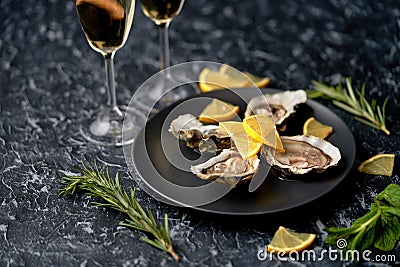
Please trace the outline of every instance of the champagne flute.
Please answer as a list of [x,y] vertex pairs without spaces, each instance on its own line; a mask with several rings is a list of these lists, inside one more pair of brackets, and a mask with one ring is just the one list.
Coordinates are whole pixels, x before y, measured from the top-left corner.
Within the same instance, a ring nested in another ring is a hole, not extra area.
[[[160,71],[170,67],[170,59],[169,42],[168,31],[170,23],[174,17],[180,14],[185,0],[140,0],[143,13],[157,25],[159,30],[160,60]],[[174,79],[168,69],[161,73],[163,73],[160,83],[152,87],[149,92],[150,97],[157,99],[164,95],[161,99],[161,103],[158,103],[158,108],[161,108],[176,100],[180,99],[187,96],[187,92],[179,91],[181,92],[165,92],[166,84]]]
[[[134,124],[134,115],[133,111],[124,106],[118,106],[116,94],[114,72],[114,58],[116,51],[120,49],[126,42],[133,21],[135,2],[134,0],[76,0],[76,8],[78,16],[82,29],[91,48],[103,55],[105,62],[105,67],[108,99],[107,104],[92,112],[82,123],[80,127],[80,131],[84,138],[93,143],[103,146],[120,146],[132,142],[133,138]],[[124,135],[132,132],[132,138],[126,138],[122,139],[122,132],[124,126]],[[125,118],[125,124],[122,122]]]

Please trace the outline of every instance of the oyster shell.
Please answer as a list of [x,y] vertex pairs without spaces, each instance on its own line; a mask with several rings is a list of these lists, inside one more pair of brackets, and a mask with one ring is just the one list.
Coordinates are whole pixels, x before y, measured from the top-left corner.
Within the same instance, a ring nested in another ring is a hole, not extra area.
[[222,149],[231,147],[231,141],[229,135],[222,129],[216,125],[205,125],[199,121],[198,121],[196,117],[191,114],[185,114],[179,116],[174,120],[171,123],[169,130],[174,136],[181,140],[185,142],[188,147],[198,149],[200,153],[209,152],[213,153]]
[[281,136],[281,139],[286,152],[282,153],[269,148],[264,148],[262,153],[265,157],[266,161],[274,167],[280,169],[285,174],[304,174],[313,171],[318,172],[322,172],[332,166],[336,166],[341,158],[341,154],[338,148],[334,146],[330,143],[317,137],[301,135],[296,136]]
[[251,180],[254,175],[258,170],[260,165],[260,161],[257,156],[244,160],[236,149],[232,148],[228,149],[223,149],[221,153],[205,162],[191,167],[191,171],[197,176],[202,179],[209,180],[216,180],[221,183],[231,186],[234,186],[245,182]]
[[250,116],[254,114],[272,114],[274,118],[275,125],[280,126],[284,125],[284,123],[289,116],[295,113],[295,107],[300,104],[306,102],[307,98],[306,92],[303,90],[297,90],[295,91],[284,91],[279,93],[271,94],[266,94],[262,96],[255,97],[250,100],[247,106],[245,113],[245,117]]

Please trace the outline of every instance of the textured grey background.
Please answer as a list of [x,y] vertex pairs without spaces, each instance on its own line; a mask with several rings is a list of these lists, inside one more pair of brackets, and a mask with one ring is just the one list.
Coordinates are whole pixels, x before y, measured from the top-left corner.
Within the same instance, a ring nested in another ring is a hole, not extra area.
[[[119,213],[89,205],[91,199],[82,195],[62,197],[57,194],[60,186],[57,182],[63,175],[74,173],[72,166],[82,161],[91,162],[95,159],[103,166],[109,165],[112,172],[120,171],[124,187],[134,186],[120,149],[100,148],[85,142],[78,132],[78,119],[105,100],[103,63],[101,57],[89,47],[78,24],[73,1],[1,0],[0,5],[0,266],[256,266],[300,266],[304,265],[319,266],[316,262],[285,263],[277,260],[261,262],[256,257],[257,251],[269,242],[272,235],[280,224],[300,231],[311,231],[319,234],[313,247],[318,253],[324,248],[322,226],[347,226],[358,216],[366,212],[373,197],[389,183],[399,183],[400,44],[400,6],[398,1],[349,1],[341,0],[319,1],[210,1],[202,0],[186,2],[182,14],[173,21],[170,30],[172,63],[178,63],[196,60],[206,60],[227,63],[236,68],[272,78],[271,87],[285,89],[308,87],[313,78],[334,84],[340,76],[351,76],[357,85],[367,81],[367,98],[377,98],[380,104],[388,95],[387,124],[393,135],[387,136],[355,121],[351,116],[323,101],[349,125],[357,140],[358,154],[356,163],[378,153],[396,153],[395,171],[392,177],[376,177],[352,172],[344,184],[316,203],[299,210],[273,216],[237,218],[213,216],[159,203],[139,189],[137,195],[140,202],[154,211],[157,218],[162,218],[165,213],[169,213],[172,238],[181,260],[178,265],[166,254],[140,241],[142,233],[117,226],[125,217]],[[133,26],[127,44],[116,55],[116,78],[120,103],[127,103],[137,87],[158,69],[158,40],[156,27],[142,14],[137,4]],[[330,263],[333,267],[348,264],[336,261]],[[399,265],[399,243],[395,251]],[[369,267],[375,263],[363,263]]]

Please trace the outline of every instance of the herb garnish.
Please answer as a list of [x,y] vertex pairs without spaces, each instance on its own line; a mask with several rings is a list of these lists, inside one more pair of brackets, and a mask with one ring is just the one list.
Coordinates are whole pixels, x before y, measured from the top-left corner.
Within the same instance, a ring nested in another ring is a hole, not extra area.
[[385,124],[385,108],[388,100],[388,96],[384,102],[382,108],[377,104],[376,99],[372,99],[371,104],[365,99],[365,82],[362,86],[361,91],[357,89],[353,90],[351,83],[351,80],[348,76],[345,81],[347,86],[344,89],[340,80],[339,83],[336,87],[330,86],[314,80],[311,82],[315,90],[307,90],[307,94],[309,98],[325,97],[332,100],[332,103],[337,106],[354,115],[357,120],[369,126],[380,130],[389,135],[390,133]]
[[121,225],[137,229],[154,236],[154,240],[147,237],[142,237],[142,240],[170,254],[178,262],[179,257],[173,248],[170,236],[167,213],[164,218],[164,224],[158,224],[155,220],[151,211],[147,207],[146,211],[140,206],[135,197],[135,189],[131,189],[129,194],[121,187],[118,172],[113,180],[108,173],[108,169],[104,172],[100,171],[97,166],[88,168],[82,162],[82,168],[75,167],[81,174],[80,176],[65,176],[61,183],[66,186],[60,189],[62,194],[74,193],[78,190],[88,191],[85,193],[90,196],[102,198],[106,203],[93,202],[93,204],[114,209],[127,214],[129,218],[119,224]]
[[383,251],[389,251],[394,249],[396,243],[400,238],[400,186],[396,184],[390,184],[380,193],[375,197],[374,201],[371,205],[370,212],[354,221],[350,228],[341,228],[331,227],[323,229],[329,234],[325,241],[327,244],[336,244],[336,240],[343,238],[347,241],[347,246],[343,249],[348,250],[355,250],[362,251],[372,246]]

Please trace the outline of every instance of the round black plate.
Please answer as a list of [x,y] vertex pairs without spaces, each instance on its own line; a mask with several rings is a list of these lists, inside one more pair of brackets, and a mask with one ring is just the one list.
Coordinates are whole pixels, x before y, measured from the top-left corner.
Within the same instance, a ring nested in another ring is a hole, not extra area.
[[[220,199],[209,204],[192,208],[212,213],[236,215],[245,215],[266,214],[283,211],[304,205],[321,197],[333,189],[344,179],[351,169],[355,158],[356,150],[355,141],[351,131],[343,121],[329,109],[312,100],[307,100],[306,104],[299,107],[295,116],[290,119],[285,135],[294,135],[302,133],[302,126],[307,119],[312,116],[318,120],[333,127],[335,131],[327,140],[339,148],[342,155],[339,165],[321,174],[304,176],[293,179],[282,179],[270,172],[261,186],[254,192],[248,192],[247,185],[232,190]],[[189,172],[185,172],[173,166],[168,160],[163,151],[168,151],[169,155],[181,152],[187,157],[196,158],[198,154],[184,145],[177,146],[177,141],[168,130],[168,124],[180,114],[189,113],[198,116],[206,104],[195,104],[181,105],[180,108],[175,108],[179,103],[161,111],[148,121],[145,128],[138,135],[134,143],[132,153],[135,167],[146,187],[159,199],[167,199],[172,203],[176,202],[176,197],[182,193],[178,190],[168,188],[168,182],[184,186],[195,187],[207,183]],[[243,97],[247,101],[253,97],[260,94],[258,90],[253,88],[231,90],[221,90],[203,94],[191,98],[196,99],[202,97],[217,98],[236,105],[240,106],[241,118],[246,107],[246,103],[242,99]],[[279,90],[265,89],[262,93],[273,93]],[[174,112],[173,116],[168,116],[172,110]],[[165,181],[159,179],[154,177],[163,177]],[[161,137],[163,141],[164,147],[161,146]],[[240,97],[235,93],[240,93]]]

